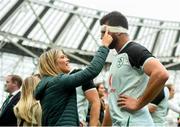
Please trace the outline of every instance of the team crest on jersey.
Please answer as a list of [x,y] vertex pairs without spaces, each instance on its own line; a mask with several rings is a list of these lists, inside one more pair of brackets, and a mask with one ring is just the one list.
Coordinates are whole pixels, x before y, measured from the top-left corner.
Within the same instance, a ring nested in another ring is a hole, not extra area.
[[121,57],[117,60],[117,68],[119,68],[123,65],[124,61],[124,59],[125,58]]
[[117,126],[121,127],[122,125],[121,121],[120,121],[113,119],[112,120],[113,126]]

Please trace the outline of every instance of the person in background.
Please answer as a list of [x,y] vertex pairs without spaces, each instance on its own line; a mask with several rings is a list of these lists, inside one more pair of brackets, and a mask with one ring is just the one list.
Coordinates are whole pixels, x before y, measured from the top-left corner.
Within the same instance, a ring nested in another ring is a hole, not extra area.
[[18,75],[8,75],[6,78],[6,83],[4,87],[4,90],[8,93],[9,93],[8,97],[6,99],[3,104],[1,108],[0,115],[0,126],[17,126],[17,120],[13,111],[13,107],[16,105],[20,98],[20,88],[22,84],[22,78]]
[[[98,98],[98,93],[96,89],[93,81],[89,81],[89,82],[82,84],[83,85],[76,88],[77,98],[77,105],[79,118],[80,124],[80,126],[88,126],[86,125],[93,126],[97,126],[98,124],[100,108],[100,100]],[[88,110],[89,104],[92,105],[90,111],[91,112],[90,115],[90,120],[89,125],[86,121],[86,117],[88,113]],[[70,74],[80,71],[80,69],[75,69],[71,71]]]
[[175,93],[175,85],[173,84],[166,84],[167,89],[168,87],[169,93],[169,99],[168,103],[169,109],[179,114],[180,114],[180,106],[176,103],[173,101],[172,101],[174,97]]
[[[103,98],[104,100],[103,96],[104,98],[105,90],[104,85],[102,83],[98,83],[97,85],[96,83],[96,89],[98,93],[98,94],[97,98],[95,99],[99,98],[98,99],[100,102],[100,108],[98,109],[99,111],[97,112],[99,112],[98,116],[99,116],[97,120],[97,122],[98,124],[96,125],[101,126],[102,125],[103,117],[104,119],[105,104]],[[93,105],[89,104],[89,108],[87,109],[89,109],[86,117],[86,122],[89,123],[90,123],[91,117],[90,108],[91,110],[92,106]],[[91,125],[89,124],[88,124],[89,126]]]
[[[180,114],[180,107],[178,103],[177,104],[177,100],[173,99],[175,94],[175,85],[170,83],[166,84],[166,85],[169,90],[169,94],[168,107],[169,105],[168,110],[168,114],[170,113],[174,113],[174,116],[176,114]],[[166,118],[168,122],[168,125],[171,126],[177,126],[178,124],[175,119],[175,117],[173,118],[168,115],[167,118]],[[171,109],[172,112],[170,112]]]
[[40,102],[42,107],[42,126],[79,126],[79,120],[77,108],[76,90],[76,86],[77,87],[92,80],[101,72],[109,51],[108,47],[112,41],[112,37],[108,34],[108,27],[106,27],[106,30],[105,34],[102,39],[102,46],[100,46],[96,54],[90,64],[84,69],[72,74],[69,74],[71,68],[69,64],[69,60],[62,50],[56,49],[52,49],[43,53],[40,57],[39,60],[39,72],[42,78],[35,91],[35,95],[36,99],[41,101]]
[[[97,90],[93,87],[90,88],[86,90],[85,88],[81,88],[84,86],[80,87],[79,89],[79,87],[76,89],[77,93],[77,101],[78,109],[79,119],[82,126],[97,126],[98,124],[99,117],[100,111],[100,100],[98,98],[98,94]],[[86,119],[87,113],[88,115],[88,110],[89,104],[91,105],[90,112],[90,119],[89,124],[87,124]],[[88,86],[94,86],[94,85],[95,84],[91,83],[92,85],[85,85]]]
[[96,88],[98,92],[100,100],[101,105],[100,110],[99,124],[102,125],[102,124],[104,117],[104,113],[106,109],[106,105],[108,104],[105,104],[105,99],[104,101],[105,97],[105,92],[106,90],[103,84],[104,83],[98,83],[96,86]]
[[37,76],[30,76],[24,79],[22,86],[21,95],[19,102],[15,105],[14,110],[15,115],[17,119],[17,125],[20,126],[41,126],[41,123],[42,111],[40,103],[34,97],[33,92],[35,89],[37,85],[40,81],[39,77]]
[[113,126],[154,126],[154,124],[150,114],[146,105],[154,99],[159,93],[163,88],[166,81],[168,80],[169,76],[168,72],[162,64],[143,46],[129,39],[128,28],[128,23],[127,19],[124,15],[116,11],[114,11],[107,14],[100,19],[101,31],[103,37],[105,30],[105,26],[108,26],[108,33],[112,36],[113,40],[109,47],[111,49],[115,49],[117,53],[116,57],[112,62],[110,69],[108,93],[108,102]]
[[177,121],[178,127],[180,127],[180,114],[179,117],[178,116]]
[[166,127],[167,125],[166,117],[167,115],[168,107],[169,91],[167,87],[166,87],[163,89],[162,90],[155,99],[148,104],[148,108],[154,122],[156,126],[157,127]]
[[[160,93],[149,105],[148,103],[148,107],[154,122],[156,125],[157,126],[167,126],[167,120],[166,118],[169,110],[171,110],[179,114],[180,114],[180,107],[175,103],[171,101],[174,97],[175,93],[175,88],[173,84],[165,84],[165,87],[162,93],[161,91]],[[164,93],[164,97],[163,95]]]

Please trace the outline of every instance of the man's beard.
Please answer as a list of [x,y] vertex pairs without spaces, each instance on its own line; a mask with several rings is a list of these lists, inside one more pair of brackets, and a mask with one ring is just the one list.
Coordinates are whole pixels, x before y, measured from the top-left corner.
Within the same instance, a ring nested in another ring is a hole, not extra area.
[[113,39],[112,43],[107,47],[110,49],[114,49],[115,48],[117,43],[118,43],[118,37],[117,39],[116,35],[113,34],[111,35]]
[[114,49],[116,44],[116,41],[112,41],[112,42],[109,46],[108,48],[110,49]]

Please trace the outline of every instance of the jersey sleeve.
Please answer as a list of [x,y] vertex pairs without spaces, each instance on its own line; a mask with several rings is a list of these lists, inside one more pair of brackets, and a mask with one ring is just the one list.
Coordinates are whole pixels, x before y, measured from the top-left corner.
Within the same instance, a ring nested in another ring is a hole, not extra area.
[[134,66],[138,68],[140,68],[141,65],[142,67],[144,63],[148,58],[153,57],[154,57],[145,47],[137,43],[133,42],[131,42],[131,43],[127,45],[125,49],[123,51],[124,53],[125,51],[128,55],[131,66],[134,67]]
[[84,92],[90,89],[95,88],[95,86],[93,80],[90,81],[89,81],[86,83],[82,84],[82,89]]

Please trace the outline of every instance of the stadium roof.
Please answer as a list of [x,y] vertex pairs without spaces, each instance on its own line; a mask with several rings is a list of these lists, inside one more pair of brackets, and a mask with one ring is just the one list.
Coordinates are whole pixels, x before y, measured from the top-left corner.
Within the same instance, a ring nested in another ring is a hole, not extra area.
[[[83,7],[57,0],[3,0],[0,4],[0,65],[1,77],[10,73],[18,73],[24,75],[32,74],[36,69],[38,56],[43,52],[53,47],[57,47],[62,48],[71,59],[73,63],[85,65],[89,64],[95,52],[100,44],[100,30],[99,19],[108,12]],[[138,17],[132,17],[128,16],[130,38],[140,43],[146,47],[169,69],[176,70],[180,70],[180,22],[158,20],[152,19],[146,19]],[[114,56],[114,52],[112,51],[109,56],[107,62],[111,62],[112,57]]]

